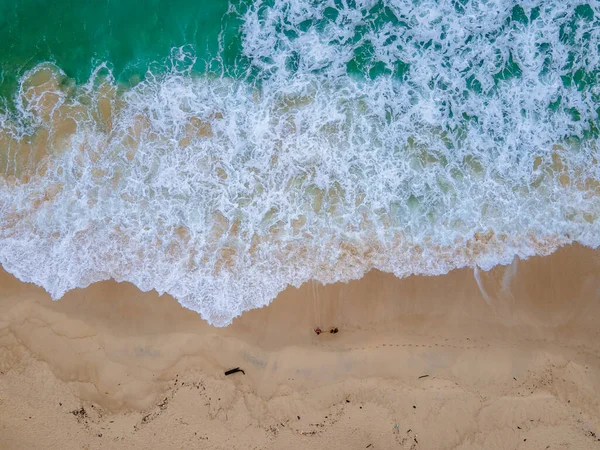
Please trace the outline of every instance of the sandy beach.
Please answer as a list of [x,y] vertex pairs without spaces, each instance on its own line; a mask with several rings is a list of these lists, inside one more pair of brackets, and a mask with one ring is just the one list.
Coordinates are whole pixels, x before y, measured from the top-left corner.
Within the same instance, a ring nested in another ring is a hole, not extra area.
[[600,1],[228,0],[77,1],[0,0],[0,450],[600,450]]
[[[103,282],[70,293],[55,303],[43,289],[23,283],[4,271],[0,277],[0,449],[316,449],[600,449],[600,252],[581,247],[566,247],[549,256],[533,258],[483,273],[464,268],[439,277],[416,276],[401,280],[374,270],[359,281],[325,286],[311,283],[284,291],[270,306],[245,313],[226,328],[212,328],[195,313],[181,307],[172,297],[142,292],[128,283]],[[339,327],[340,333],[315,335],[316,328]],[[225,376],[223,372],[237,366],[246,372]]]

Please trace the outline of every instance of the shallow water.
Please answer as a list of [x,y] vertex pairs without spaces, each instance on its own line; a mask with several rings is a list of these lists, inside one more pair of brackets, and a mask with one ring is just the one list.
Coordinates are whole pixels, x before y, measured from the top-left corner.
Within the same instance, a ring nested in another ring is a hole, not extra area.
[[142,289],[168,293],[215,325],[225,325],[243,311],[269,303],[283,288],[313,279],[326,283],[358,278],[373,267],[402,277],[417,273],[435,275],[466,266],[487,269],[519,257],[548,253],[572,241],[596,248],[600,242],[600,170],[598,149],[600,9],[595,3],[476,1],[451,2],[278,0],[224,3],[152,2],[144,13],[131,13],[132,2],[74,7],[66,1],[47,9],[47,18],[61,17],[63,27],[52,27],[59,19],[40,22],[30,2],[4,3],[1,56],[3,106],[0,112],[0,264],[22,280],[38,283],[58,299],[68,290],[108,278],[131,281]]

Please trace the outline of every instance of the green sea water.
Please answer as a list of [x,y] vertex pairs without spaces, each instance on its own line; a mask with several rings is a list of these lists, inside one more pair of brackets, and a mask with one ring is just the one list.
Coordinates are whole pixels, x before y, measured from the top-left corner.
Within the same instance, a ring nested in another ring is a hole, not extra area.
[[103,62],[108,62],[118,80],[124,82],[143,77],[150,64],[165,60],[173,47],[192,46],[198,58],[196,70],[202,72],[207,70],[206,62],[212,60],[219,52],[219,37],[223,24],[228,35],[223,37],[227,47],[227,55],[238,52],[231,41],[239,40],[239,29],[227,28],[228,0],[149,0],[141,2],[134,0],[76,0],[0,0],[0,95],[7,96],[14,92],[21,74],[42,62],[53,62],[78,83],[86,82],[93,68]]
[[[197,58],[194,70],[198,73],[213,72],[219,74],[255,76],[262,70],[242,54],[242,17],[255,2],[251,0],[149,0],[142,3],[132,0],[113,1],[31,0],[0,0],[0,96],[6,98],[13,94],[23,73],[43,62],[54,62],[66,75],[77,83],[85,83],[94,68],[105,61],[121,83],[136,84],[153,64],[162,64],[174,48],[187,46]],[[398,58],[391,62],[381,60],[369,35],[390,27],[411,29],[410,18],[397,17],[385,1],[359,2],[368,5],[358,26],[353,26],[346,43],[352,48],[351,56],[344,65],[349,76],[372,79],[380,75],[391,75],[402,80],[410,79],[410,63]],[[600,70],[592,65],[583,69],[576,64],[577,52],[568,54],[561,79],[565,87],[575,86],[582,91],[597,83]],[[299,24],[298,30],[282,30],[293,40],[301,31],[322,30],[338,19],[340,7],[357,8],[356,2],[335,1],[314,2],[325,6],[322,17],[311,17]],[[540,15],[540,6],[525,9],[516,2],[503,24],[488,37],[492,42],[497,36],[523,26],[533,26]],[[592,8],[583,2],[577,6],[570,20],[560,26],[559,37],[562,42],[579,45],[575,40],[580,23],[597,21]],[[514,78],[523,78],[520,64],[509,53],[493,76],[495,84]],[[258,16],[264,20],[275,0],[260,1]],[[295,73],[301,55],[292,53],[286,62],[286,69]],[[481,83],[475,77],[467,78],[467,87],[472,92],[481,94]],[[471,1],[455,2],[455,10],[460,14]],[[420,44],[425,51],[435,45],[432,39],[423,39]],[[594,38],[588,33],[582,37],[584,43],[593,42]],[[548,71],[549,67],[541,67],[540,76]],[[546,52],[548,43],[540,46],[540,51]],[[270,75],[263,72],[258,78]]]

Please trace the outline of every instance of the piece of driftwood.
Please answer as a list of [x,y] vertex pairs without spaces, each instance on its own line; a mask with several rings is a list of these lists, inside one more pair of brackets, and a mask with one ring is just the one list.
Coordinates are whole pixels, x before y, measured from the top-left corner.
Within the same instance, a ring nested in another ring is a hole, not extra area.
[[228,370],[229,371],[224,372],[225,376],[227,376],[238,372],[242,372],[245,376],[245,374],[244,370],[243,370],[238,367],[236,367],[236,368]]

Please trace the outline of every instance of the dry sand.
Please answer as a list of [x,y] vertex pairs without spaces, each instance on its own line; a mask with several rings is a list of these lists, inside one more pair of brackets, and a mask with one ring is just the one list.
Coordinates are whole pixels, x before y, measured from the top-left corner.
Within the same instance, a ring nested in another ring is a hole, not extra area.
[[[213,328],[168,296],[142,293],[130,284],[105,282],[72,292],[56,303],[40,288],[20,282],[4,271],[0,276],[0,449],[318,449],[600,449],[600,252],[573,246],[550,256],[521,261],[477,275],[469,268],[438,277],[412,277],[402,280],[374,271],[356,282],[323,286],[312,283],[285,291],[268,307],[246,313],[226,329]],[[339,326],[339,334],[315,336],[314,326]],[[224,376],[223,371],[239,365],[247,373]]]

